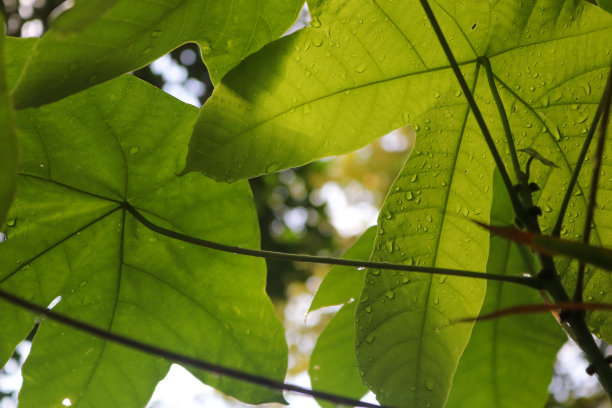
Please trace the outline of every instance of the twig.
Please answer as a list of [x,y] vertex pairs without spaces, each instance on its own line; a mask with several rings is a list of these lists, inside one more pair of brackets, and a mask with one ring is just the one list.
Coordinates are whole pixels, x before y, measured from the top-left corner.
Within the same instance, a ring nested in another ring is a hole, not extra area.
[[452,321],[451,323],[475,322],[479,322],[512,315],[536,313],[561,310],[561,311],[565,310],[572,311],[576,310],[580,311],[591,310],[612,310],[612,304],[604,303],[593,303],[571,302],[560,302],[562,303],[540,304],[531,304],[514,306],[476,317],[468,317]]
[[[612,93],[608,91],[606,97],[602,99],[603,107],[603,113],[599,136],[593,163],[593,169],[590,187],[589,198],[583,233],[583,243],[588,244],[590,240],[591,230],[596,204],[596,198],[601,172],[601,167],[604,148],[609,118],[610,108],[612,101]],[[582,302],[583,296],[584,277],[585,271],[585,262],[581,261],[579,265],[575,290],[573,299],[577,302]],[[612,76],[612,69],[607,79],[609,83]]]
[[262,258],[299,262],[349,266],[359,268],[367,268],[398,271],[406,271],[420,273],[454,276],[508,282],[518,284],[536,289],[542,289],[537,278],[520,276],[510,276],[477,272],[464,270],[396,264],[381,262],[366,261],[298,254],[294,254],[265,250],[259,250],[223,244],[194,237],[164,228],[153,223],[146,218],[137,210],[127,202],[121,205],[135,217],[142,225],[155,232],[173,239],[208,248],[230,253]]

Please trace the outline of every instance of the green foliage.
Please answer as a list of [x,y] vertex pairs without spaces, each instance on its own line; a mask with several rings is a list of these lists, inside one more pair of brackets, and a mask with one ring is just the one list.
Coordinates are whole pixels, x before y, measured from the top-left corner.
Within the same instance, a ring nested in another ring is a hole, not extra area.
[[[48,103],[146,65],[169,51],[187,42],[196,42],[199,46],[214,83],[247,56],[284,32],[296,18],[302,2],[298,0],[263,0],[256,2],[238,0],[227,2],[190,0],[154,1],[115,0],[111,2],[89,1],[80,1],[70,10],[59,18],[56,24],[35,47],[13,91],[14,104],[20,108]],[[100,3],[105,3],[101,10]]]
[[[0,248],[3,263],[0,274],[3,286],[25,298],[47,305],[57,294],[63,297],[56,310],[151,344],[184,351],[193,356],[282,380],[287,362],[287,352],[281,326],[264,291],[265,271],[262,261],[206,250],[161,237],[144,228],[128,214],[122,203],[127,202],[157,222],[182,232],[247,247],[258,247],[258,228],[250,192],[245,182],[232,185],[218,184],[197,174],[175,177],[184,165],[189,131],[197,115],[197,108],[179,102],[128,75],[51,105],[19,112],[21,154],[19,196],[11,210],[7,241]],[[25,380],[19,406],[52,406],[67,398],[75,403],[99,406],[143,406],[159,380],[165,375],[170,364],[51,323],[39,328],[30,358],[24,369]],[[197,377],[234,396],[252,403],[283,399],[274,392],[196,371]],[[35,324],[31,316],[3,303],[2,324],[8,333],[27,334]],[[20,338],[19,334],[2,343],[2,360],[6,362]]]
[[[363,283],[365,271],[343,266],[335,266],[330,270],[321,284],[311,304],[310,311],[329,306],[338,305],[343,305],[324,330],[319,337],[311,357],[309,371],[313,389],[332,392],[358,399],[367,393],[368,389],[363,385],[356,365],[354,349],[355,340],[354,325],[354,318],[357,302]],[[376,234],[376,228],[371,226],[344,255],[344,259],[365,259],[369,257]],[[327,402],[319,401],[322,407],[334,406]]]
[[[612,16],[596,6],[575,0],[436,1],[431,6],[469,87],[462,89],[419,1],[310,0],[311,26],[277,40],[297,15],[301,1],[78,1],[40,40],[8,40],[0,74],[0,188],[0,221],[11,204],[17,165],[13,113],[6,89],[12,89],[20,150],[18,192],[6,222],[7,241],[0,245],[0,287],[43,306],[62,296],[54,310],[141,341],[276,380],[284,379],[288,356],[281,326],[265,293],[264,262],[193,245],[153,232],[128,212],[131,205],[156,224],[185,235],[248,248],[259,247],[258,224],[247,182],[218,183],[210,179],[232,182],[352,151],[392,130],[410,124],[418,135],[413,151],[387,195],[376,228],[367,231],[345,257],[407,265],[413,272],[335,267],[325,279],[310,309],[343,304],[319,339],[309,368],[314,388],[358,398],[371,389],[381,403],[402,407],[542,406],[562,335],[550,316],[513,317],[481,324],[455,322],[521,303],[542,303],[540,293],[526,286],[454,276],[451,268],[479,273],[492,279],[550,268],[533,279],[558,302],[575,286],[575,262],[533,256],[523,247],[490,234],[472,221],[508,227],[528,211],[539,232],[550,234],[596,111],[610,66]],[[20,407],[51,407],[69,397],[73,405],[137,407],[144,405],[170,363],[48,321],[41,322],[25,367]],[[186,42],[196,42],[217,89],[200,111],[126,74]],[[0,301],[0,360],[5,362],[36,322],[34,315]],[[248,403],[283,401],[279,392],[194,370],[197,378]],[[602,176],[593,226],[593,244],[612,245],[612,178]],[[580,172],[560,236],[567,240],[582,237],[589,173]],[[589,301],[612,304],[612,276],[598,270],[588,273],[583,297]],[[591,330],[605,340],[612,341],[611,313],[596,310],[586,317]],[[575,336],[591,360],[602,360],[587,329],[577,324],[583,317],[571,315]],[[539,191],[508,191],[500,177],[512,173],[517,184],[525,171]],[[488,146],[466,94],[473,95],[494,140]],[[612,371],[597,371],[605,388],[612,394]],[[491,158],[499,151],[509,171]],[[610,142],[603,157],[612,154]],[[601,174],[611,170],[605,161]]]
[[[7,81],[5,71],[5,58],[4,36],[0,42],[0,130],[0,166],[0,225],[3,225],[15,192],[17,176],[17,152],[16,129],[7,86]],[[0,232],[4,229],[0,227]]]
[[[514,407],[542,407],[548,397],[547,386],[550,381],[557,352],[566,338],[551,315],[535,314],[524,316],[513,316],[476,324],[455,374],[451,391],[446,407],[450,408],[489,407],[507,408]],[[529,251],[498,236],[490,236],[490,253],[486,271],[516,275],[537,272],[537,262]],[[524,287],[498,282],[488,282],[486,295],[481,312],[483,314],[490,313],[520,304],[536,304],[541,302],[541,295]],[[503,225],[512,224],[514,216],[510,202],[498,172],[496,170],[493,182],[494,198],[491,210],[491,221]],[[479,391],[474,393],[474,384],[480,384]]]

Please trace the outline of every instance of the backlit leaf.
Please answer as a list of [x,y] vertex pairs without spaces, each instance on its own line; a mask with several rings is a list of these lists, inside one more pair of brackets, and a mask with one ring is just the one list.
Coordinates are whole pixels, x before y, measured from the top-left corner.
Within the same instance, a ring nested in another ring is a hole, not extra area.
[[[43,108],[22,110],[18,115],[22,159],[20,164],[19,193],[10,214],[12,226],[7,229],[8,240],[0,245],[0,285],[15,294],[45,306],[58,295],[62,299],[54,310],[138,340],[209,361],[280,380],[284,378],[287,362],[287,351],[282,327],[265,292],[265,265],[263,261],[202,248],[160,236],[144,227],[127,212],[123,203],[129,203],[153,221],[169,229],[211,240],[248,247],[259,246],[258,224],[248,183],[218,184],[194,172],[177,178],[184,165],[189,131],[199,110],[181,102],[131,76],[125,76]],[[56,407],[67,397],[74,406],[103,407],[144,407],[158,381],[165,376],[170,363],[48,321],[43,321],[34,339],[31,353],[23,368],[24,382],[19,398],[19,407]],[[5,362],[16,345],[34,326],[34,316],[1,302],[0,325],[4,329],[0,344],[0,359]],[[271,390],[193,370],[198,378],[222,391],[247,402],[282,401],[282,396]]]
[[38,43],[30,57],[16,87],[13,91],[16,107],[21,108],[49,103],[94,85],[142,67],[181,45],[192,41],[199,45],[204,60],[214,83],[218,82],[222,76],[247,56],[284,33],[295,20],[304,0],[164,0],[114,0],[112,5],[106,4],[100,9],[100,1],[80,1],[56,21],[57,29],[51,28]]
[[[354,350],[355,340],[355,331],[354,318],[356,306],[356,300],[360,294],[364,279],[365,271],[345,266],[336,265],[328,272],[316,293],[309,311],[315,310],[323,307],[342,304],[342,307],[331,320],[321,334],[318,339],[310,359],[309,373],[313,389],[337,394],[358,399],[367,393],[368,389],[363,384],[357,369]],[[372,227],[365,231],[355,244],[344,254],[343,258],[367,260],[371,252],[376,234],[376,227]],[[318,399],[319,404],[323,407],[331,407],[335,405]]]
[[2,32],[2,38],[0,38],[0,232],[4,229],[3,225],[14,195],[17,181],[17,164],[18,160],[16,132],[11,101],[8,92],[5,70],[6,53],[4,44],[5,40],[4,32]]
[[[478,407],[509,408],[540,407],[544,405],[548,397],[547,387],[551,380],[556,354],[566,338],[559,325],[549,313],[509,316],[485,322],[476,322],[469,343],[460,360],[446,408],[469,408]],[[535,274],[538,270],[534,256],[531,252],[498,236],[491,236],[487,272],[518,276],[525,273]],[[531,289],[509,283],[488,281],[487,292],[481,314],[490,313],[519,304],[542,304],[541,295]],[[499,175],[495,172],[493,184],[494,195],[491,216],[492,222],[508,225],[513,222],[514,216],[509,198]],[[478,384],[478,389],[475,393],[474,384]]]

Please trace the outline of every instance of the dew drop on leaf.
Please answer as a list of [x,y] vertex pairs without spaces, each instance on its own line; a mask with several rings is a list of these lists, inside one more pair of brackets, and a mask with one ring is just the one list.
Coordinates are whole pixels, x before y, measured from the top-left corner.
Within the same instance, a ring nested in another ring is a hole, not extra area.
[[128,150],[128,152],[130,155],[134,155],[140,152],[140,147],[138,146],[131,146]]
[[206,56],[210,54],[212,52],[212,48],[209,42],[207,41],[202,41],[200,44],[200,48],[202,56]]
[[354,67],[355,71],[359,73],[363,73],[366,69],[366,65],[362,64],[358,64],[355,68]]
[[427,390],[432,391],[434,387],[434,383],[433,379],[427,379],[426,382],[425,386]]
[[373,334],[369,334],[365,339],[366,342],[370,344],[374,342],[375,338],[375,335]]

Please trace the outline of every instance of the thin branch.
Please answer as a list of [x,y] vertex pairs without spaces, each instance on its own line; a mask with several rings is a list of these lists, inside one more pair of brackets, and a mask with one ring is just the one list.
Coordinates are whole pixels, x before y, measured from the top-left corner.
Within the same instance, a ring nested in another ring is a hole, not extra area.
[[611,73],[608,77],[604,91],[590,126],[587,136],[583,145],[569,183],[566,190],[559,212],[556,222],[552,231],[552,236],[560,236],[560,232],[562,228],[564,218],[581,170],[590,146],[591,141],[595,133],[598,124],[604,109],[604,101],[609,98],[612,91],[612,70]]
[[[610,112],[610,108],[612,101],[612,92],[607,92],[606,98],[602,100],[603,104],[603,111],[602,122],[600,126],[597,146],[594,158],[592,177],[590,185],[589,199],[585,221],[583,236],[583,243],[588,244],[590,240],[591,230],[596,204],[596,198],[601,172],[601,167]],[[578,271],[577,280],[574,296],[574,300],[578,302],[582,302],[584,281],[585,266],[585,262],[580,262]],[[608,77],[608,82],[610,82],[612,75],[612,69]]]
[[612,304],[606,303],[593,303],[571,302],[560,302],[562,303],[540,304],[535,304],[519,305],[510,307],[476,317],[468,317],[452,321],[451,324],[469,322],[480,322],[507,316],[536,313],[561,310],[574,311],[599,310],[612,310]]
[[427,0],[419,0],[431,24],[455,75],[479,126],[495,162],[511,200],[513,208],[518,217],[522,219],[527,217],[512,183],[502,159],[499,153],[481,112],[452,52],[436,18]]
[[492,94],[498,109],[504,131],[516,178],[518,183],[526,184],[528,180],[527,178],[521,170],[515,145],[506,111],[498,91],[496,85],[491,65],[489,59],[484,56],[477,60],[485,67],[485,71],[487,75],[487,79]]
[[365,402],[325,392],[312,390],[295,385],[285,383],[239,370],[211,363],[148,344],[139,341],[122,335],[111,332],[38,305],[16,296],[0,289],[0,297],[14,305],[78,330],[121,345],[180,364],[189,366],[222,376],[228,377],[276,390],[284,390],[311,396],[315,398],[328,401],[337,404],[359,407],[372,408],[385,408],[379,405]]
[[128,202],[121,205],[128,211],[143,225],[152,231],[170,238],[196,245],[224,252],[261,258],[310,263],[348,266],[358,268],[367,268],[398,271],[403,271],[432,274],[465,277],[514,283],[536,289],[541,289],[540,281],[536,278],[523,276],[510,276],[444,268],[417,266],[358,260],[353,260],[329,257],[286,253],[266,250],[259,250],[223,244],[194,237],[164,228],[153,223],[146,218],[132,206]]

